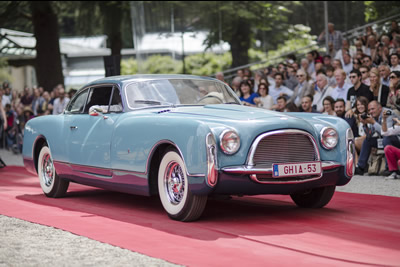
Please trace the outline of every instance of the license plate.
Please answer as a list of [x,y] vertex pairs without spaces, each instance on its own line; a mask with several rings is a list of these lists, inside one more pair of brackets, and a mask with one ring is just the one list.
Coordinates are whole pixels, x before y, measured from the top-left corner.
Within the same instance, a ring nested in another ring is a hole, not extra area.
[[319,162],[306,162],[302,163],[298,163],[278,164],[273,164],[273,177],[276,178],[286,177],[301,176],[320,175],[321,173],[321,163]]

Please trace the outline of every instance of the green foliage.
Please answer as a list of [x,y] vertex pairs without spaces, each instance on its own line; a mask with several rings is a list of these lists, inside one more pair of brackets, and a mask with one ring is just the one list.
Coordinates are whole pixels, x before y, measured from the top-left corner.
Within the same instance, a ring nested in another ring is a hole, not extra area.
[[0,82],[2,82],[6,81],[11,83],[12,82],[12,78],[8,71],[8,66],[7,62],[5,58],[0,58]]
[[[182,63],[179,61],[173,59],[169,56],[154,55],[147,58],[147,60],[139,62],[133,58],[121,60],[121,75],[130,75],[139,73],[152,74],[177,74],[182,72]],[[138,64],[141,64],[140,69]]]
[[374,4],[375,1],[364,1],[365,9],[364,14],[365,12],[365,18],[366,22],[369,22],[377,20],[378,16],[378,13],[376,8]]
[[266,63],[254,65],[251,69],[258,69],[265,66],[270,65],[275,65],[281,62],[286,58],[281,55],[286,55],[292,53],[296,54],[297,56],[302,55],[306,52],[313,50],[318,48],[316,41],[317,37],[310,34],[311,29],[309,27],[302,25],[294,25],[289,27],[288,32],[287,30],[285,41],[279,45],[277,49],[268,51],[268,53],[263,53],[259,51],[253,50],[249,50],[249,54],[252,62],[265,61]]
[[138,65],[136,60],[132,58],[128,58],[130,59],[122,59],[121,62],[121,75],[130,75],[138,73]]
[[193,55],[185,57],[185,65],[186,73],[197,75],[213,75],[218,72],[227,69],[231,66],[232,61],[232,57],[230,53],[226,53],[222,55],[216,55],[212,53],[204,53],[202,54]]
[[[211,76],[218,72],[229,68],[232,61],[231,53],[226,53],[222,55],[216,55],[212,53],[204,53],[195,55],[187,56],[185,58],[185,66],[186,74],[190,74],[204,76]],[[183,67],[182,60],[175,60],[168,56],[155,55],[140,63],[141,67],[140,72],[148,74],[178,74],[182,73]],[[127,75],[135,74],[139,73],[138,63],[136,59],[131,58],[121,60],[121,75]]]

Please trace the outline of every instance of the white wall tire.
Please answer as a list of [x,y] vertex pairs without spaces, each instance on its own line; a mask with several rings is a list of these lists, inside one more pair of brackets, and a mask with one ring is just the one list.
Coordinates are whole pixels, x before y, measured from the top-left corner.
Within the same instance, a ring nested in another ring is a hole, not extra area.
[[159,166],[158,179],[158,184],[159,196],[162,204],[169,217],[175,220],[184,221],[192,221],[198,219],[201,215],[205,207],[207,199],[207,196],[203,196],[193,195],[190,191],[185,164],[179,154],[174,150],[168,150],[164,155]]
[[60,178],[57,174],[54,166],[53,161],[49,147],[45,144],[41,149],[39,155],[37,163],[38,177],[39,177],[40,185],[44,194],[49,197],[53,197],[55,198],[64,196],[69,186],[69,182]]

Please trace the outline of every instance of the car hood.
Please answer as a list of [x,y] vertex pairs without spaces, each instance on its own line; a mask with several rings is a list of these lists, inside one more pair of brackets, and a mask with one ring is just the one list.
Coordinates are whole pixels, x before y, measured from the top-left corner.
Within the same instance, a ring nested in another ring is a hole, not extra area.
[[208,118],[223,119],[243,121],[262,119],[274,117],[288,117],[283,113],[279,113],[259,108],[253,108],[244,106],[236,105],[230,105],[228,104],[224,105],[218,104],[220,105],[212,105],[189,107],[180,107],[168,110],[170,114],[181,114],[186,116],[190,116]]

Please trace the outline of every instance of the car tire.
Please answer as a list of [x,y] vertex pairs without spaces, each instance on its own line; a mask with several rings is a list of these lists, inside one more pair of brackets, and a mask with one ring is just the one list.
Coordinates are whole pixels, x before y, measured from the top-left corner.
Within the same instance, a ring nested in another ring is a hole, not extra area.
[[57,174],[54,166],[53,161],[49,147],[45,144],[41,149],[39,155],[37,163],[37,167],[40,184],[43,192],[47,197],[58,198],[64,196],[67,190],[69,185],[69,181],[60,178]]
[[192,194],[190,190],[187,175],[187,171],[184,162],[179,154],[176,150],[168,150],[163,156],[159,166],[158,179],[158,184],[159,196],[162,204],[169,217],[175,220],[187,222],[197,220],[203,212],[207,201],[207,196],[205,195],[201,196]]
[[310,208],[321,208],[328,204],[329,202],[332,198],[335,191],[336,186],[327,186],[325,187],[315,188],[307,191],[293,194],[290,195],[292,199],[299,207]]

